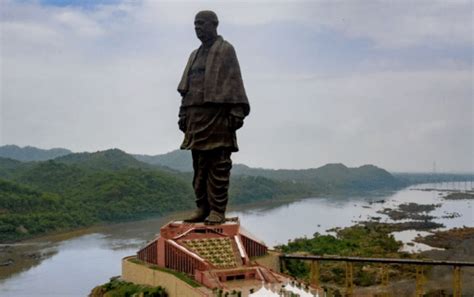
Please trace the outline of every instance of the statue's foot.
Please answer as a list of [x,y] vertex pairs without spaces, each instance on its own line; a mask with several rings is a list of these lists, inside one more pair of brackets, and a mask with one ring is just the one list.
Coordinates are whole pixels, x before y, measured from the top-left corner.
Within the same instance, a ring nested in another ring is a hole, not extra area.
[[184,222],[192,223],[203,222],[205,221],[209,214],[209,210],[202,208],[197,208],[192,215],[186,219],[184,219]]
[[226,214],[217,212],[218,211],[211,210],[210,214],[207,217],[204,222],[207,225],[216,225],[225,223],[225,215]]

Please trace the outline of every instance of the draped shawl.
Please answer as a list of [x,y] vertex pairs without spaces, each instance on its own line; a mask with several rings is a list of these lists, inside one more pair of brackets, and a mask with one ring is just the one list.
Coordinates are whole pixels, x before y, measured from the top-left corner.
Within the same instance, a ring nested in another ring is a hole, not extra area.
[[[240,68],[235,51],[232,45],[219,35],[210,49],[206,61],[206,67],[204,77],[204,102],[208,103],[229,104],[238,104],[244,107],[244,114],[248,115],[250,108],[247,96],[243,84]],[[191,53],[180,82],[178,86],[178,90],[181,94],[185,94],[189,89],[188,75],[192,65],[197,56],[198,48]]]

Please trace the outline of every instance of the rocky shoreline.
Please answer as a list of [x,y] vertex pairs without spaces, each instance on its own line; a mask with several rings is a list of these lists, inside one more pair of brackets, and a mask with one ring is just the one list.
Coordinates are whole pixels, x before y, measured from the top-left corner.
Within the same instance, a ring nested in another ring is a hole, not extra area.
[[424,221],[428,221],[433,219],[436,217],[426,214],[438,208],[442,205],[440,204],[419,204],[411,202],[412,203],[408,203],[399,205],[397,209],[385,208],[376,212],[378,213],[387,215],[391,219],[395,221],[408,219],[411,220]]
[[[474,227],[464,227],[441,231],[436,231],[434,234],[423,237],[416,238],[415,241],[435,247],[443,248],[443,250],[431,250],[420,253],[424,257],[436,260],[448,260],[474,262]],[[450,293],[452,285],[452,267],[438,266],[434,266],[427,276],[428,281],[426,285],[428,289],[434,292],[444,292]],[[462,288],[463,296],[474,296],[474,267],[466,267],[462,269]]]
[[[440,204],[427,204],[408,203],[401,204],[396,208],[384,208],[376,213],[388,216],[393,222],[381,222],[381,217],[371,217],[369,221],[359,222],[367,226],[376,226],[388,229],[392,232],[397,232],[413,230],[420,231],[427,231],[430,233],[420,232],[428,235],[419,235],[411,242],[406,245],[422,244],[433,249],[414,253],[413,254],[421,258],[437,260],[449,260],[474,262],[474,227],[468,227],[454,228],[447,230],[439,230],[445,225],[432,221],[438,217],[428,214],[442,205]],[[452,267],[438,266],[434,266],[427,270],[425,287],[427,294],[424,296],[449,296],[452,292]],[[463,273],[462,282],[463,296],[469,296],[474,295],[474,267],[467,267],[462,269]],[[441,197],[446,200],[455,200],[474,199],[474,193],[469,191],[465,192],[455,191],[443,191],[448,193]],[[397,294],[408,294],[408,292],[413,292],[414,288],[408,280],[401,280],[391,285],[393,289],[406,287],[404,291],[397,291]],[[452,212],[439,217],[445,219],[451,219],[459,217],[460,213]],[[360,289],[359,293],[377,291],[378,287]],[[421,189],[425,191],[436,190],[434,189]]]
[[[433,247],[436,247],[444,249],[451,249],[463,243],[464,241],[474,239],[474,227],[465,227],[461,228],[454,228],[449,230],[441,231],[437,231],[430,235],[422,237],[415,238],[415,242],[423,243]],[[472,245],[468,252],[474,252],[474,245]]]
[[450,193],[444,197],[443,198],[447,200],[461,200],[470,199],[474,199],[474,192],[470,191],[466,192],[454,192]]

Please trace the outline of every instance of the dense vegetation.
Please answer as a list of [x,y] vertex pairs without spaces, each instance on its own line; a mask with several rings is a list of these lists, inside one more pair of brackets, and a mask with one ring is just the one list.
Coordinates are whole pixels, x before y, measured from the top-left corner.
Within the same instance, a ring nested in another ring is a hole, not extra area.
[[[139,158],[149,163],[141,162],[135,157],[117,149],[92,153],[67,154],[48,161],[23,162],[0,157],[0,241],[11,241],[55,231],[71,229],[98,223],[131,220],[178,210],[192,209],[195,205],[191,185],[192,173],[174,170],[171,165],[179,161],[181,165],[190,162],[188,152],[172,152],[166,155],[168,159],[167,163],[156,156],[143,156]],[[329,164],[320,168],[304,170],[278,170],[254,169],[241,165],[234,165],[230,188],[231,204],[251,203],[266,200],[286,198],[298,198],[342,191],[367,190],[398,187],[402,184],[385,170],[369,165],[356,168],[348,168],[341,164]]]
[[[190,187],[183,181],[158,172],[135,169],[130,169],[114,172],[85,173],[48,161],[48,164],[40,164],[41,171],[34,170],[37,174],[32,176],[29,172],[18,179],[29,185],[22,186],[9,181],[0,180],[0,241],[15,240],[47,232],[76,228],[102,222],[133,219],[153,214],[158,214],[191,207],[192,203]],[[56,167],[60,173],[56,174]]]
[[112,279],[111,281],[98,287],[94,288],[89,296],[94,297],[121,297],[132,296],[155,297],[165,297],[169,295],[162,286],[155,287],[140,285],[128,282],[121,281],[117,279]]
[[[328,234],[326,235],[315,233],[312,238],[300,238],[289,242],[288,244],[276,247],[285,253],[299,253],[317,255],[328,255],[370,257],[392,258],[409,257],[411,255],[397,252],[403,243],[395,240],[390,234],[391,230],[382,225],[375,224],[367,225],[361,224],[346,228],[333,230],[335,235]],[[320,277],[322,282],[326,283],[339,285],[343,284],[345,277],[345,268],[342,262],[323,262],[321,265],[321,273]],[[366,286],[375,284],[380,282],[379,268],[368,265],[354,264],[354,281],[357,286]],[[286,262],[286,268],[288,273],[301,279],[308,279],[309,275],[309,265],[299,260],[291,260]],[[412,272],[410,267],[403,267],[390,272],[391,279],[396,278],[404,274]],[[395,264],[392,268],[396,268]]]
[[316,232],[312,238],[299,238],[279,247],[284,253],[305,252],[317,255],[330,255],[351,256],[373,256],[377,257],[396,256],[398,251],[402,244],[394,239],[389,230],[377,225],[356,225],[351,227],[340,229],[334,229],[335,235],[328,234],[322,235]]
[[[194,208],[194,200],[191,185],[191,174],[165,170],[142,163],[118,149],[90,154],[75,154],[48,161],[26,163],[0,158],[0,241],[14,241],[49,232],[72,229],[97,223],[129,220],[167,213],[173,211]],[[298,197],[309,195],[308,190],[293,183],[270,180],[262,177],[252,177],[240,176],[232,179],[230,189],[231,203],[238,204],[278,198],[287,196]]]

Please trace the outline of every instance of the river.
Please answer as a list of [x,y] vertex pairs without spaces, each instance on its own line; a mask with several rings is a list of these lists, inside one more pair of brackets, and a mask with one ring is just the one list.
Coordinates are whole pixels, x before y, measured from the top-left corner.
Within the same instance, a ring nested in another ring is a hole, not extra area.
[[[0,266],[0,296],[10,297],[37,296],[59,296],[64,297],[87,296],[94,286],[107,282],[111,276],[121,275],[121,258],[133,254],[159,231],[160,226],[169,221],[186,215],[186,213],[178,213],[169,216],[139,221],[96,227],[59,235],[44,237],[29,241],[11,245],[0,245],[0,248],[14,255],[21,255],[21,259],[9,266]],[[414,186],[395,192],[366,196],[330,197],[309,198],[283,203],[268,203],[231,209],[227,216],[238,216],[242,225],[250,232],[271,246],[284,243],[291,239],[304,236],[311,237],[315,232],[326,233],[329,228],[350,226],[359,221],[367,220],[373,217],[380,217],[380,221],[390,221],[387,216],[376,212],[387,207],[393,208],[402,203],[414,202],[420,204],[442,204],[429,214],[437,217],[433,221],[442,223],[448,228],[467,226],[474,227],[474,200],[446,200],[441,197],[447,193],[442,189],[451,188],[472,189],[472,184],[458,183],[456,184],[430,184]],[[402,232],[396,235],[397,240],[410,241],[418,232]],[[446,218],[451,214],[458,214],[451,218]],[[428,191],[422,189],[433,189]]]

